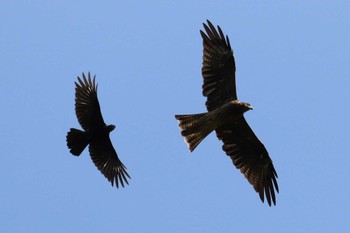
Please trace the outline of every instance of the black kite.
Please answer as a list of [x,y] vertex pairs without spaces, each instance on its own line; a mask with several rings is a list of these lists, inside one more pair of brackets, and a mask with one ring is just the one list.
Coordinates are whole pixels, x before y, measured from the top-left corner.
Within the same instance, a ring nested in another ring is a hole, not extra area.
[[119,188],[119,181],[124,188],[124,181],[127,185],[128,183],[127,177],[130,178],[126,170],[126,168],[119,159],[109,137],[110,132],[115,129],[115,125],[106,125],[101,114],[99,102],[97,96],[97,84],[95,84],[95,75],[92,81],[89,72],[88,76],[88,80],[82,73],[83,81],[78,77],[79,83],[75,82],[76,87],[75,90],[75,111],[79,122],[84,131],[72,128],[70,130],[67,134],[66,141],[67,139],[67,145],[73,155],[78,156],[80,155],[87,145],[89,145],[89,150],[92,160],[96,166],[112,185],[116,184],[117,188]]
[[220,27],[216,30],[210,21],[207,20],[208,26],[203,23],[206,34],[201,30],[200,32],[203,39],[203,60],[202,73],[203,79],[202,94],[207,97],[206,105],[208,112],[206,113],[183,115],[176,115],[175,117],[179,122],[179,126],[181,129],[181,135],[184,136],[191,152],[195,149],[202,140],[215,129],[218,138],[223,141],[223,149],[232,160],[237,169],[239,169],[258,193],[263,203],[266,195],[267,202],[271,207],[271,200],[276,205],[275,189],[278,193],[277,174],[266,149],[251,129],[243,116],[244,112],[253,109],[249,103],[241,102],[237,99],[235,79],[235,72],[236,70],[235,61],[228,36],[225,37]]

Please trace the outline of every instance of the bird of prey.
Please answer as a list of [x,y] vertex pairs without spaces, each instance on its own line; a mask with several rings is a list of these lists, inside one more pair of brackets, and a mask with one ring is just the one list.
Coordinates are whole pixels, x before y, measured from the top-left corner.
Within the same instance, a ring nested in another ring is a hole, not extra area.
[[127,185],[128,183],[127,177],[130,178],[129,174],[127,173],[126,168],[119,159],[109,137],[110,132],[115,129],[115,125],[106,125],[102,116],[99,103],[97,96],[97,84],[95,84],[95,75],[92,81],[90,74],[89,72],[87,79],[83,72],[82,75],[82,79],[78,78],[79,83],[75,82],[75,111],[79,122],[84,131],[72,128],[71,128],[66,137],[67,145],[73,155],[79,156],[88,144],[89,146],[89,151],[93,162],[100,171],[108,180],[112,185],[116,184],[117,188],[119,188],[119,182],[124,188],[124,181]]
[[202,71],[203,81],[202,92],[203,96],[207,97],[206,106],[208,112],[196,114],[178,115],[174,116],[179,122],[179,126],[181,130],[181,134],[185,139],[191,153],[206,136],[215,130],[217,137],[224,143],[222,148],[231,159],[236,168],[240,170],[259,195],[263,203],[265,196],[268,203],[271,207],[271,200],[275,206],[276,202],[275,190],[279,192],[277,181],[277,174],[271,160],[265,147],[250,128],[243,115],[246,111],[254,109],[249,103],[241,102],[237,99],[235,79],[235,72],[236,70],[235,61],[228,36],[225,37],[220,27],[215,28],[211,22],[207,19],[207,25],[203,23],[205,31],[199,30],[203,41],[203,56]]

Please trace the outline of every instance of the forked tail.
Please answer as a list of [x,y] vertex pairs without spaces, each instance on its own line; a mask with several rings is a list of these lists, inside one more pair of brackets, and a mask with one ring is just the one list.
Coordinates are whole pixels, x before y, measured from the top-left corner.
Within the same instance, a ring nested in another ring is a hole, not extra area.
[[207,114],[205,113],[199,113],[201,114],[183,115],[175,115],[175,117],[179,122],[179,126],[181,130],[181,134],[185,139],[185,141],[188,145],[190,151],[192,152],[199,144],[212,130],[208,127],[205,126],[207,126],[204,120],[202,122],[202,118]]
[[66,137],[67,145],[70,150],[71,153],[76,156],[79,156],[88,144],[89,142],[85,132],[77,129],[71,128]]

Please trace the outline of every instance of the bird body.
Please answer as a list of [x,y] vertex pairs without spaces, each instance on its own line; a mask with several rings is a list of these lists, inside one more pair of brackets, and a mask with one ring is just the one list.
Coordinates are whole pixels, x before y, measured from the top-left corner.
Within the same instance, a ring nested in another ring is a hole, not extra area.
[[182,128],[181,135],[185,137],[185,140],[188,145],[191,152],[195,149],[204,138],[213,131],[225,125],[233,122],[238,120],[243,117],[243,113],[253,108],[247,103],[241,102],[234,100],[226,103],[221,107],[205,113],[180,115],[175,115],[175,118],[180,121],[179,127]]

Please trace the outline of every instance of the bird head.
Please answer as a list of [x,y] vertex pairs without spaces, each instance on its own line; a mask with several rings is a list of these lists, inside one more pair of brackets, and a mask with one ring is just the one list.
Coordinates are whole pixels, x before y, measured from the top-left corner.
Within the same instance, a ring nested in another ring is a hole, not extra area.
[[116,127],[115,125],[108,125],[107,128],[108,133],[109,132],[113,131]]
[[250,104],[245,102],[241,102],[241,106],[243,107],[245,111],[253,110],[253,108]]

